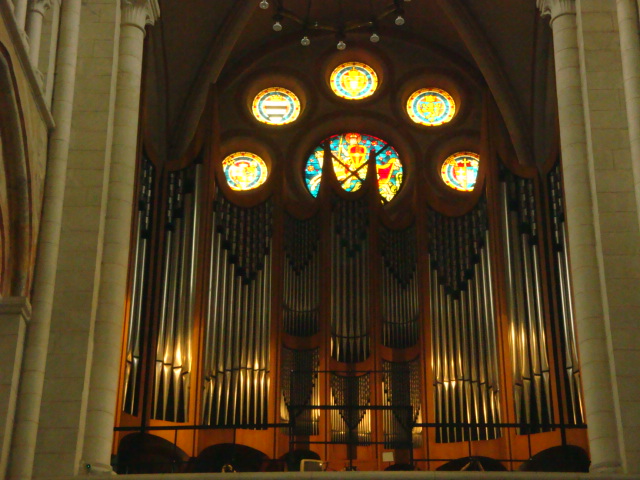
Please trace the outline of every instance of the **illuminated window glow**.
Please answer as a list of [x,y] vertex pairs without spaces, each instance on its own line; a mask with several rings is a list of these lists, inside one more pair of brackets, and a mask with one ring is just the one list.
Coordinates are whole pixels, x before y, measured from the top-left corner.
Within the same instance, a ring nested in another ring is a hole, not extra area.
[[272,87],[261,91],[256,96],[253,101],[252,110],[254,117],[260,122],[271,125],[284,125],[294,122],[299,116],[301,109],[299,100],[294,93],[286,89],[278,87]]
[[444,162],[441,169],[441,176],[446,185],[455,190],[469,192],[474,190],[477,178],[479,166],[479,157],[476,153],[468,152],[459,152],[448,157]]
[[354,192],[360,189],[366,177],[368,169],[368,161],[371,157],[375,156],[379,192],[384,203],[391,201],[399,190],[403,180],[403,167],[396,150],[386,142],[373,136],[356,133],[346,133],[330,137],[314,150],[307,160],[304,175],[307,187],[312,196],[316,197],[319,191],[325,154],[325,145],[328,145],[335,174],[338,181],[345,191]]
[[223,162],[223,170],[228,184],[231,189],[238,191],[244,191],[254,189],[260,186],[266,181],[268,174],[268,169],[264,161],[258,156],[252,153],[246,152],[237,152],[226,157]]
[[375,72],[372,68],[365,64],[357,62],[349,62],[339,65],[332,73],[330,79],[330,84],[333,91],[339,97],[351,100],[358,100],[366,98],[370,96],[376,91],[378,84],[378,78]]
[[413,93],[409,98],[407,102],[407,112],[413,122],[428,126],[437,126],[449,122],[454,116],[456,112],[456,106],[452,97],[446,91],[436,88],[429,88],[427,89],[421,89]]

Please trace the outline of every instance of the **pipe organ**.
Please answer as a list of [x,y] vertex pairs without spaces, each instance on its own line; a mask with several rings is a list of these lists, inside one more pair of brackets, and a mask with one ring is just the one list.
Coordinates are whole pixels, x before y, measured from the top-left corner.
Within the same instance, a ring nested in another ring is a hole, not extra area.
[[242,208],[232,203],[218,190],[214,203],[210,249],[211,257],[208,282],[207,315],[204,329],[203,374],[204,380],[203,423],[207,425],[224,426],[258,426],[267,423],[270,361],[269,340],[271,328],[271,289],[272,203],[268,200],[254,207]]
[[332,252],[331,333],[331,350],[333,358],[340,362],[353,363],[365,361],[370,356],[369,282],[370,272],[368,264],[369,258],[369,211],[366,197],[356,200],[347,200],[335,198],[332,203]]
[[301,219],[290,212],[280,191],[249,201],[223,188],[201,156],[186,168],[161,170],[145,159],[141,162],[122,370],[121,415],[131,424],[192,427],[193,450],[229,441],[229,433],[252,429],[243,441],[267,442],[279,454],[302,443],[324,456],[341,455],[340,460],[355,461],[367,448],[379,453],[384,449],[415,453],[460,447],[461,456],[468,455],[468,445],[510,445],[513,436],[554,431],[554,418],[578,427],[583,421],[580,375],[571,300],[560,169],[556,166],[540,177],[524,178],[497,164],[461,215],[426,204],[395,221],[381,204],[374,175],[367,176],[355,198],[330,190],[337,185],[322,186],[313,213]]
[[562,372],[566,386],[565,402],[563,403],[567,411],[566,422],[579,425],[584,420],[580,375],[580,371],[571,296],[569,269],[569,259],[566,240],[564,203],[562,192],[562,180],[559,162],[555,164],[547,176],[548,188],[547,199],[551,222],[552,257],[550,262],[556,281],[556,293],[559,305],[557,322],[559,327],[560,345],[560,359],[563,366]]
[[550,377],[547,338],[544,318],[543,291],[539,250],[539,233],[538,208],[536,199],[534,181],[519,177],[503,169],[501,191],[503,210],[507,304],[510,322],[510,341],[516,421],[527,425],[521,429],[521,433],[544,431],[544,425],[553,422],[553,412],[551,404]]
[[283,307],[283,331],[287,334],[300,337],[309,337],[319,332],[320,286],[320,221],[319,214],[306,220],[298,220],[290,215],[286,215],[284,229],[286,233],[284,241],[284,253],[285,259],[284,268]]
[[138,392],[139,388],[143,337],[142,325],[143,313],[147,304],[146,288],[148,284],[148,277],[152,220],[152,212],[155,189],[155,168],[145,155],[141,162],[139,177],[137,197],[138,197],[135,231],[136,235],[133,245],[132,274],[128,314],[130,319],[126,336],[125,357],[125,369],[123,381],[123,411],[133,415],[137,414],[139,399]]
[[381,277],[382,290],[380,294],[382,305],[382,342],[384,346],[391,348],[410,348],[418,343],[420,330],[419,321],[420,315],[419,290],[419,281],[417,265],[417,250],[415,225],[404,230],[394,231],[381,226],[379,236],[381,245],[380,250],[383,261],[383,267]]
[[[432,364],[435,396],[435,421],[447,424],[488,424],[500,422],[500,385],[498,369],[497,346],[490,246],[491,237],[488,223],[486,198],[482,198],[476,207],[464,216],[448,217],[433,211],[429,211],[429,229],[431,236],[429,247],[431,303]],[[438,428],[435,439],[439,442],[453,442],[491,439],[500,436],[500,429],[495,427],[466,428],[460,425],[451,425]]]
[[201,190],[201,164],[197,163],[188,168],[170,173],[168,177],[168,192],[163,236],[165,248],[163,257],[161,306],[159,315],[155,361],[155,373],[152,418],[171,421],[184,422],[188,417],[188,410],[193,359],[193,337],[195,302],[195,275],[199,258],[198,231],[200,226]]

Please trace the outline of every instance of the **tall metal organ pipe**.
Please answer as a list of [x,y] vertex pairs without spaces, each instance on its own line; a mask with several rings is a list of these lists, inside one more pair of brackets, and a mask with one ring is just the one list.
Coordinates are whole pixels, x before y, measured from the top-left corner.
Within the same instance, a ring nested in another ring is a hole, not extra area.
[[320,409],[316,408],[320,405],[320,383],[318,378],[319,358],[319,349],[303,350],[295,350],[283,347],[281,357],[281,393],[282,397],[281,408],[281,416],[282,420],[289,422],[291,426],[285,433],[296,435],[319,435],[319,428]]
[[320,215],[315,216],[306,220],[299,220],[285,214],[285,227],[284,252],[285,256],[284,269],[283,304],[283,329],[285,333],[295,336],[306,337],[316,334],[319,330],[320,286],[320,251],[319,247],[320,225]]
[[415,225],[401,231],[394,231],[381,226],[379,230],[380,248],[383,263],[381,283],[382,289],[381,293],[383,324],[382,333],[382,342],[384,346],[391,348],[406,348],[414,346],[418,342],[419,332],[419,315],[420,311],[417,263],[417,242]]
[[143,336],[142,330],[145,307],[148,303],[145,293],[149,280],[149,253],[152,218],[152,207],[155,189],[155,174],[153,165],[148,158],[143,157],[140,172],[137,209],[136,238],[133,245],[134,254],[131,277],[128,317],[128,326],[126,336],[125,369],[123,384],[123,411],[133,415],[137,414],[139,400],[138,395],[138,387],[140,380],[140,375]]
[[533,180],[518,177],[504,169],[501,173],[501,194],[503,211],[507,299],[510,327],[510,344],[513,368],[514,394],[516,421],[523,424],[520,433],[534,433],[550,430],[545,425],[553,422],[553,412],[551,402],[550,375],[543,305],[542,281],[538,242],[539,230],[537,219],[537,205]]
[[186,169],[170,173],[168,183],[168,196],[165,222],[161,309],[158,322],[158,338],[156,347],[154,389],[152,418],[170,421],[183,422],[188,419],[189,395],[193,356],[193,330],[195,299],[195,279],[198,261],[198,234],[200,222],[201,190],[201,164],[196,164]]
[[563,355],[563,371],[567,388],[567,397],[564,403],[567,409],[568,415],[567,422],[571,424],[578,424],[584,421],[583,403],[581,389],[580,370],[575,332],[575,323],[572,305],[571,287],[569,271],[564,205],[562,193],[562,179],[559,162],[549,173],[547,178],[549,190],[548,202],[550,210],[552,225],[553,262],[559,300],[559,322]]
[[469,424],[469,426],[442,426],[436,430],[436,441],[441,443],[498,438],[501,434],[500,428],[473,427],[472,424],[483,423],[488,424],[500,422],[499,383],[495,321],[491,283],[491,258],[489,245],[490,239],[486,209],[486,200],[484,196],[472,211],[460,217],[448,217],[429,210],[428,223],[431,236],[429,244],[431,310],[432,328],[432,364],[434,373],[435,417],[436,423],[450,423]]
[[363,362],[370,354],[369,296],[369,281],[370,275],[368,262],[369,258],[369,212],[366,197],[356,200],[346,200],[334,197],[332,215],[332,228],[331,243],[332,249],[331,306],[331,350],[333,358],[341,362],[352,363]]
[[220,426],[259,426],[267,423],[267,410],[269,390],[269,353],[271,305],[271,260],[273,215],[271,200],[249,208],[243,208],[231,203],[218,189],[213,210],[211,250],[211,263],[209,271],[207,301],[208,305],[204,332],[203,385],[203,424]]

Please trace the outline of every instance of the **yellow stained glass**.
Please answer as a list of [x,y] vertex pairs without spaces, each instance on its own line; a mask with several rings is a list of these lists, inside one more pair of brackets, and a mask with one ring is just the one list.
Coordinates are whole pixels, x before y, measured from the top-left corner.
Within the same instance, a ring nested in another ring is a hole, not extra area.
[[339,65],[332,73],[330,79],[330,84],[333,91],[339,97],[351,100],[357,100],[366,98],[372,95],[376,91],[378,84],[378,77],[374,70],[368,65],[358,62],[349,62]]
[[408,99],[406,108],[409,116],[415,123],[428,126],[437,126],[447,123],[452,120],[456,112],[456,106],[454,101],[450,94],[443,90],[438,88],[426,88],[415,91]]
[[458,152],[448,157],[444,162],[441,169],[441,176],[446,185],[456,190],[467,192],[473,191],[476,183],[479,167],[480,160],[478,154],[471,152]]
[[300,101],[294,93],[286,89],[278,87],[270,87],[259,92],[254,99],[252,106],[252,112],[254,116],[258,121],[271,125],[284,125],[294,122],[298,117],[301,110]]
[[226,157],[223,161],[223,170],[228,184],[231,189],[238,191],[243,191],[257,188],[266,181],[268,174],[268,169],[264,161],[259,156],[249,152],[237,152]]

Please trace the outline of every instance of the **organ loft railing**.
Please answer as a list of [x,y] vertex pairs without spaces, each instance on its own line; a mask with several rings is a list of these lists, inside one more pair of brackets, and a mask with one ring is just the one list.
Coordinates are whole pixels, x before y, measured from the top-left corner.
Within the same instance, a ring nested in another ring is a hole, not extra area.
[[119,439],[127,432],[173,432],[171,441],[194,456],[205,447],[230,442],[261,445],[273,455],[302,447],[367,468],[382,450],[393,450],[408,462],[444,460],[449,455],[517,456],[526,456],[526,442],[581,442],[571,427],[584,427],[577,347],[575,343],[560,170],[557,164],[540,174],[514,172],[506,162],[491,162],[475,199],[460,213],[430,203],[419,194],[405,196],[403,212],[393,217],[379,199],[375,168],[370,168],[357,192],[345,192],[334,172],[322,181],[314,208],[303,212],[290,209],[282,187],[248,201],[224,187],[203,153],[179,168],[158,168],[147,156],[141,161],[124,350]]

